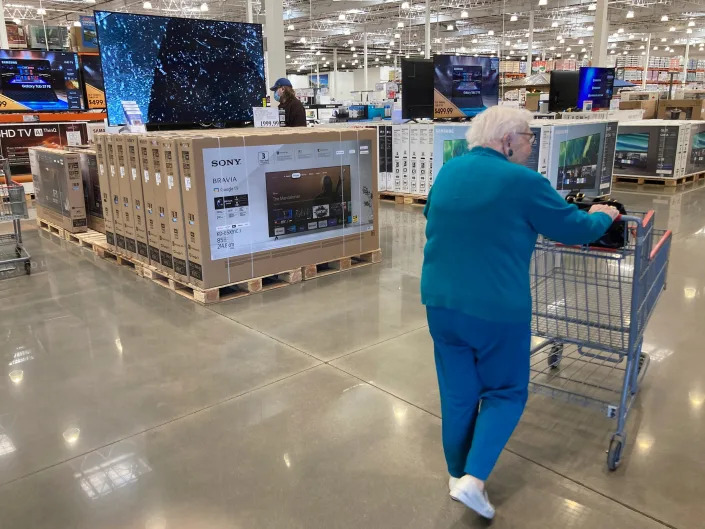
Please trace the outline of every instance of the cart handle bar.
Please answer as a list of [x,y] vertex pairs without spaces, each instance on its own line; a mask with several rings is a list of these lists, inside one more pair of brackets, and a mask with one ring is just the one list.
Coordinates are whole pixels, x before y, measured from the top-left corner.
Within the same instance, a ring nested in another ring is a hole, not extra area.
[[652,262],[655,257],[664,245],[666,241],[672,237],[672,230],[667,230],[662,236],[652,250],[649,258]]

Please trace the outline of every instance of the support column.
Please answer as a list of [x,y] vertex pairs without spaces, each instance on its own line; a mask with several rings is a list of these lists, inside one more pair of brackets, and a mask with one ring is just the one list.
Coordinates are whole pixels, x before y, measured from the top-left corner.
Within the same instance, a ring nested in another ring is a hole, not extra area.
[[532,75],[532,68],[531,70],[533,59],[533,42],[534,20],[534,12],[535,11],[531,10],[529,16],[529,23],[528,34],[529,32],[527,51],[527,71],[526,75],[528,76]]
[[267,65],[266,77],[267,79],[267,87],[271,87],[278,78],[286,76],[285,44],[284,33],[283,10],[283,4],[282,0],[264,0],[265,10],[265,16],[264,35],[266,39]]
[[650,58],[651,46],[651,32],[648,37],[647,51],[646,52],[644,66],[642,76],[642,89],[645,90],[647,82],[648,72],[648,66]]
[[596,0],[596,6],[594,28],[593,55],[592,66],[602,67],[606,67],[609,30],[608,11],[608,0]]
[[334,64],[333,73],[333,82],[332,86],[330,90],[330,96],[338,100],[337,92],[338,86],[338,56],[337,58],[338,49],[334,47],[333,52],[333,66]]
[[368,45],[367,30],[365,25],[362,31],[364,31],[363,40],[364,65],[364,90],[369,90],[368,79]]
[[682,88],[685,88],[685,84],[687,80],[688,66],[689,56],[689,52],[690,38],[687,38],[686,43],[685,52],[684,69],[683,84]]
[[247,22],[249,23],[253,23],[253,10],[252,1],[254,0],[246,0],[246,10]]
[[430,60],[431,54],[431,13],[430,0],[426,0],[425,27],[425,58]]
[[9,49],[9,45],[8,41],[7,32],[5,24],[4,9],[4,4],[2,0],[0,0],[0,48],[5,49]]

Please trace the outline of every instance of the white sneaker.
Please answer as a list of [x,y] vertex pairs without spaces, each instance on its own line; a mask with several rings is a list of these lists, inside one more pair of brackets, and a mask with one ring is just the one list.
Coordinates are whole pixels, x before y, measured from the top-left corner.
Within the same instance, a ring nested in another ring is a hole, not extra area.
[[480,490],[473,478],[467,475],[458,480],[450,493],[451,498],[461,502],[481,516],[487,519],[492,519],[495,514],[495,510],[489,501],[486,491]]
[[452,490],[455,486],[459,480],[461,478],[456,478],[452,476],[449,476],[449,484],[448,482],[449,491],[453,491]]

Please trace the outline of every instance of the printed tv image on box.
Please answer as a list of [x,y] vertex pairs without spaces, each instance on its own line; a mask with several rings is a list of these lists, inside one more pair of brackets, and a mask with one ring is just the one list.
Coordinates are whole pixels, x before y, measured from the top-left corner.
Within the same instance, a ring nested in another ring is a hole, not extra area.
[[615,175],[654,177],[669,177],[674,175],[680,130],[678,125],[671,126],[639,124],[635,125],[627,124],[620,125],[617,137],[614,167]]

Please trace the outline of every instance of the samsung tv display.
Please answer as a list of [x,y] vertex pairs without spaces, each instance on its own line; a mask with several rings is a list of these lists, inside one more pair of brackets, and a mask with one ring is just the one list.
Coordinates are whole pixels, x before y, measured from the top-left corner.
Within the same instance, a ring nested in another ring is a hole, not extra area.
[[435,55],[434,60],[434,118],[456,118],[473,117],[488,108],[498,104],[499,88],[499,58],[446,55]]
[[109,125],[120,125],[126,122],[122,102],[136,102],[146,124],[198,124],[252,121],[252,106],[261,106],[266,89],[261,25],[232,22],[95,11],[106,96]]
[[419,119],[423,118],[434,119],[434,73],[433,61],[429,59],[401,59],[402,115],[402,119]]
[[666,122],[654,120],[647,120],[636,122],[627,122],[620,125],[618,133],[614,167],[614,174],[626,176],[661,177],[676,177],[676,164],[679,148],[679,139],[682,127],[675,121],[672,126]]
[[0,106],[1,111],[62,111],[83,109],[83,94],[80,78],[78,57],[75,53],[22,50],[0,50],[0,90],[5,99],[5,105]]
[[550,75],[549,102],[549,112],[562,112],[570,108],[578,107],[579,75],[579,71],[553,71]]
[[592,106],[593,110],[602,109],[608,109],[613,95],[615,72],[615,68],[589,67],[581,67],[579,73],[578,107],[582,109],[585,101],[592,101]]
[[102,69],[99,55],[89,55],[85,54],[80,57],[81,61],[81,69],[86,98],[86,109],[106,109],[104,83]]

